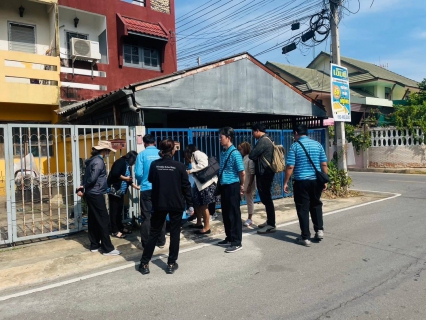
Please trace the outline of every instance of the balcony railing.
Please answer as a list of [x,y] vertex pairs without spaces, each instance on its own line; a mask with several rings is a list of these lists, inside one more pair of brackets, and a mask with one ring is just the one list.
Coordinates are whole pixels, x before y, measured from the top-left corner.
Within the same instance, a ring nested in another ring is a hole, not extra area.
[[13,51],[0,51],[0,88],[0,102],[52,105],[57,105],[59,100],[60,72],[60,61],[59,57],[45,56]]

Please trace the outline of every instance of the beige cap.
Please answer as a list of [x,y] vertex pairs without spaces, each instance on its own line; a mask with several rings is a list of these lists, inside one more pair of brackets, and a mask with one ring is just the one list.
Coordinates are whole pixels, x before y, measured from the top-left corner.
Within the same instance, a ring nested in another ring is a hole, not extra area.
[[112,146],[111,142],[107,141],[99,141],[97,146],[92,147],[97,150],[102,150],[107,149],[113,152],[116,152],[116,150],[112,148]]

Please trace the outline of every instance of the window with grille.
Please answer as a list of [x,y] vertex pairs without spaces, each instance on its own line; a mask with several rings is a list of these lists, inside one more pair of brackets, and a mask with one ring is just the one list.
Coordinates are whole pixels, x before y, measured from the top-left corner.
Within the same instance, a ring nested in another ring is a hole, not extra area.
[[17,51],[31,53],[36,53],[36,45],[35,26],[21,24],[9,22],[9,50],[13,51]]
[[160,64],[159,51],[155,49],[147,48],[142,47],[133,45],[125,44],[124,47],[124,65],[127,66],[141,68],[149,69],[160,70]]

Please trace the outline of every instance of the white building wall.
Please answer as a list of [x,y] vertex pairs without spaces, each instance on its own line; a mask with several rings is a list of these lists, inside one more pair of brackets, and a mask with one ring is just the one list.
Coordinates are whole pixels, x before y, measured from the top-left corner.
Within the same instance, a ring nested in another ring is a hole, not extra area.
[[[59,30],[60,46],[60,58],[68,58],[68,50],[66,40],[66,32],[73,32],[88,35],[88,40],[99,42],[99,36],[106,28],[106,17],[102,15],[95,14],[67,7],[59,6],[59,24],[60,32]],[[74,25],[74,20],[76,16],[79,20],[79,24],[78,22],[77,29]]]
[[[8,35],[8,22],[12,22],[32,25],[36,25],[36,53],[40,55],[45,55],[51,44],[54,39],[54,20],[50,20],[48,11],[53,6],[30,1],[0,1],[0,50],[9,50]],[[25,9],[22,19],[20,16],[18,8],[22,5]]]

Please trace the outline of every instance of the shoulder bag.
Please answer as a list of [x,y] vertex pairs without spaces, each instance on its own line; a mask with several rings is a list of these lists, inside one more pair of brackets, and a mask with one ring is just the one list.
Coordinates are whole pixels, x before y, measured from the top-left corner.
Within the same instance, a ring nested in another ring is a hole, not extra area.
[[331,181],[330,180],[327,174],[321,171],[317,170],[317,169],[314,164],[306,149],[303,144],[299,141],[297,141],[303,149],[308,159],[315,170],[316,177],[318,185],[322,187],[327,183]]
[[229,159],[231,155],[234,151],[237,151],[237,149],[235,149],[231,151],[224,163],[223,169],[221,173],[220,173],[218,177],[218,181],[216,185],[215,193],[214,194],[215,196],[219,196],[221,193],[221,178],[225,169]]
[[[204,184],[205,183],[213,178],[218,175],[220,169],[220,165],[214,157],[208,157],[208,166],[200,171],[194,172],[191,173],[200,181],[200,183]],[[194,157],[194,162],[198,164],[196,160]]]

